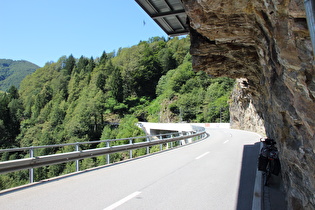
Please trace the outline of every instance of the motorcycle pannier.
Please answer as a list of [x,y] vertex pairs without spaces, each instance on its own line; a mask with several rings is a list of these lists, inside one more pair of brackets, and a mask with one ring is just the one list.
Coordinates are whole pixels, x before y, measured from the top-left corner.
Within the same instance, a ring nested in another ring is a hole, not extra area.
[[263,171],[266,172],[266,168],[268,163],[268,158],[263,156],[264,155],[260,155],[258,159],[258,169],[259,171]]
[[277,177],[279,174],[281,169],[280,160],[278,159],[274,159],[274,168],[272,172],[272,174],[276,175]]

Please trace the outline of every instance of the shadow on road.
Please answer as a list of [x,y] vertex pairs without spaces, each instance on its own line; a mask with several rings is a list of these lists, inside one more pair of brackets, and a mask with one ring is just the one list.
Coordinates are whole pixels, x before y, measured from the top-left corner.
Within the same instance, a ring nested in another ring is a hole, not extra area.
[[260,146],[260,142],[258,142],[253,145],[244,145],[242,163],[240,181],[239,186],[238,197],[237,206],[237,210],[247,210],[252,209],[253,194],[254,190],[255,181],[257,165],[257,161],[259,153]]

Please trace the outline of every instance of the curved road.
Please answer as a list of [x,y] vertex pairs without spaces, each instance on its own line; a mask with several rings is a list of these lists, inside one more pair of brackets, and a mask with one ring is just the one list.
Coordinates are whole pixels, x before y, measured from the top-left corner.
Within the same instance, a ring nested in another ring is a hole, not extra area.
[[210,209],[214,210],[231,209],[251,209],[252,202],[257,160],[259,149],[259,135],[243,131],[227,129],[206,129],[210,136],[206,139],[197,143],[157,154],[76,174],[67,177],[32,185],[16,190],[0,193],[0,206],[2,210],[30,209],[34,210],[39,209],[77,209],[101,210],[118,209],[161,209],[165,210],[170,209]]

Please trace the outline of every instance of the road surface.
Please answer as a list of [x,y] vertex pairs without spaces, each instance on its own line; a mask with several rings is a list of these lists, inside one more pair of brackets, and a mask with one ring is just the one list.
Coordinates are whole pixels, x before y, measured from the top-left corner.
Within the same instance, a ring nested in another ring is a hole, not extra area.
[[85,210],[134,209],[157,209],[161,210],[174,209],[209,209],[213,210],[246,209],[251,209],[257,161],[259,150],[259,135],[243,131],[227,129],[206,129],[210,136],[206,139],[197,143],[130,161],[88,171],[62,178],[49,181],[0,194],[0,209],[7,210],[28,209],[32,210],[67,209]]

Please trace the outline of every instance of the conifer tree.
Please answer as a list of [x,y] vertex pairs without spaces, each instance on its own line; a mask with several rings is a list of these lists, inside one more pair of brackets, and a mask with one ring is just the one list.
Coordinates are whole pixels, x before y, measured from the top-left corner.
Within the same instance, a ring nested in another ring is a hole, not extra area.
[[92,56],[89,60],[87,67],[88,72],[92,72],[96,65],[95,64],[93,57]]
[[15,99],[19,98],[18,90],[15,86],[11,86],[8,91],[9,95],[11,99]]
[[103,50],[102,56],[100,58],[100,62],[98,63],[102,64],[106,64],[107,60],[107,53],[104,51]]
[[72,71],[75,66],[76,61],[75,60],[75,59],[72,54],[68,57],[68,58],[65,63],[65,65],[64,69],[66,69],[67,74],[70,75],[71,75]]

